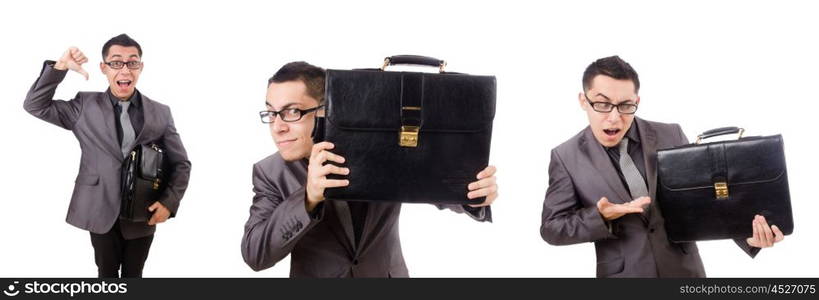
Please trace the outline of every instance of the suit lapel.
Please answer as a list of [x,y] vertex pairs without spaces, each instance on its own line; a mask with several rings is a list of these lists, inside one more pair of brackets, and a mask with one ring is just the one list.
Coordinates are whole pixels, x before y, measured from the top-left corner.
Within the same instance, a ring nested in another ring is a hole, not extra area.
[[[109,152],[121,161],[124,160],[119,143],[117,135],[116,118],[120,117],[115,114],[109,98],[108,91],[102,93],[98,101],[103,116],[103,120],[106,130],[106,145]],[[143,126],[135,139],[134,146],[146,143],[151,141],[151,133],[154,126],[160,125],[153,101],[143,95],[139,95],[142,97],[141,102],[143,106]]]
[[102,114],[102,121],[105,127],[105,141],[104,143],[108,152],[118,159],[120,162],[124,160],[117,136],[116,122],[115,118],[117,117],[114,112],[114,109],[111,103],[107,91],[99,94],[97,101]]
[[151,129],[155,126],[160,124],[157,119],[157,116],[154,103],[146,96],[140,94],[141,98],[141,103],[143,106],[143,125],[140,131],[136,136],[134,146],[144,144],[151,141]]
[[632,200],[622,183],[618,174],[609,157],[605,152],[602,146],[596,140],[590,127],[587,127],[584,133],[583,138],[580,142],[580,147],[588,157],[597,171],[596,175],[604,180],[615,193],[617,195],[606,195],[611,203],[625,203]]
[[641,119],[635,117],[635,121],[638,125],[639,132],[642,143],[642,150],[644,158],[644,163],[649,192],[649,197],[651,197],[651,201],[649,209],[647,209],[647,217],[650,218],[653,209],[656,205],[656,186],[657,182],[656,161],[657,144],[656,133],[652,127],[650,127],[648,123]]
[[350,247],[352,253],[356,247],[353,229],[351,213],[347,202],[343,201],[325,200],[332,204],[337,215],[339,222],[342,226],[340,234],[342,234]]
[[[365,218],[359,243],[356,248],[356,251],[360,254],[364,252],[371,244],[370,237],[373,236],[377,236],[378,229],[383,228],[384,224],[380,224],[383,219],[380,216],[384,215],[384,209],[387,209],[382,205],[378,205],[372,202],[367,205]],[[379,216],[378,219],[374,216]]]

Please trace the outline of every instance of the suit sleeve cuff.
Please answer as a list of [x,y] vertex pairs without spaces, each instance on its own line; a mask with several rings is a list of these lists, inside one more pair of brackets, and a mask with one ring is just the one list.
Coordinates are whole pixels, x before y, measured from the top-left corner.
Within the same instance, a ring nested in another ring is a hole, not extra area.
[[491,210],[490,206],[478,207],[472,207],[468,205],[462,205],[464,212],[474,219],[478,221],[485,221],[492,222],[491,214]]
[[[308,217],[314,221],[320,221],[323,219],[324,211],[324,201],[322,201],[316,206],[312,212],[307,212]],[[305,210],[306,212],[306,207]]]
[[54,69],[54,64],[57,62],[50,60],[46,60],[43,64],[40,75],[41,79],[47,79],[49,82],[54,81],[62,81],[67,74],[68,70],[60,70]]
[[285,209],[290,212],[290,216],[287,221],[283,223],[285,229],[281,237],[285,243],[289,243],[298,239],[298,238],[323,219],[324,211],[324,207],[323,202],[316,206],[313,212],[308,212],[305,203],[305,193],[303,189],[289,196],[279,209]]

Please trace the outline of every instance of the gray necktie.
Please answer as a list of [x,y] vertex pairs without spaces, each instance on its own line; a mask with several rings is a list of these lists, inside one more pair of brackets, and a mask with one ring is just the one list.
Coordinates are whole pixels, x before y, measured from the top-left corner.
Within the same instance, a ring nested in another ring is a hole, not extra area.
[[122,135],[121,150],[123,154],[123,157],[127,157],[127,156],[132,149],[135,138],[135,131],[132,125],[128,112],[129,105],[131,104],[130,101],[119,101],[118,103],[121,109],[121,112],[119,118],[122,129]]
[[632,159],[628,153],[628,138],[623,138],[619,147],[619,155],[620,153],[619,163],[621,171],[625,179],[632,197],[632,200],[644,196],[648,196],[647,188],[643,178]]

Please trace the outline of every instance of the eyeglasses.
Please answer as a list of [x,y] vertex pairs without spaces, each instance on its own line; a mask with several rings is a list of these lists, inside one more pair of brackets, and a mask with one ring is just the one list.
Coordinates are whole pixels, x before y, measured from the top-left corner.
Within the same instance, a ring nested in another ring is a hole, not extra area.
[[127,66],[127,68],[132,70],[139,69],[141,68],[142,62],[140,61],[130,61],[126,62],[120,61],[112,61],[108,62],[104,62],[104,64],[108,65],[110,68],[115,69],[122,69],[122,68]]
[[315,111],[325,106],[320,104],[319,106],[312,108],[304,110],[296,108],[289,108],[283,109],[279,111],[262,111],[259,113],[261,118],[262,123],[268,124],[275,122],[276,117],[279,116],[280,119],[285,122],[295,122],[300,120],[303,116],[307,114]]
[[628,103],[613,104],[608,102],[592,102],[584,92],[584,96],[587,101],[596,112],[606,113],[610,113],[616,106],[619,114],[633,114],[637,111],[638,105],[634,104]]

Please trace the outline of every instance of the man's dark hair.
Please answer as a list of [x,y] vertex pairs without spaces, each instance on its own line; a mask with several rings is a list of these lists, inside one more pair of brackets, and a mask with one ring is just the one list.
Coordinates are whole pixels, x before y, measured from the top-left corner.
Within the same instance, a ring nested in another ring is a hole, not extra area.
[[629,80],[633,82],[635,90],[635,94],[639,92],[640,84],[637,72],[632,68],[630,64],[621,59],[620,57],[616,55],[599,59],[589,65],[584,72],[582,82],[584,91],[588,91],[591,87],[593,79],[598,75],[605,75],[620,80]]
[[136,47],[138,51],[140,58],[142,57],[142,51],[141,47],[138,42],[137,42],[126,34],[123,33],[110,39],[103,45],[102,52],[103,59],[105,59],[107,56],[111,47],[115,45],[126,47]]
[[268,81],[268,86],[272,83],[280,83],[299,80],[305,84],[308,95],[317,100],[318,100],[320,105],[324,102],[325,86],[325,70],[321,68],[302,61],[288,63],[281,67]]

